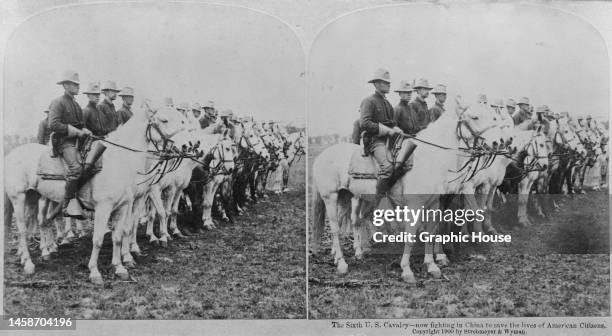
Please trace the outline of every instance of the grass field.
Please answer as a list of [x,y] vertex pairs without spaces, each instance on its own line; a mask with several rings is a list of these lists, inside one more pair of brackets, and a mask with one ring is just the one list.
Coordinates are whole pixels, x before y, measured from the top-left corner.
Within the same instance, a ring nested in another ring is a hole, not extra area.
[[97,287],[88,282],[88,262],[92,244],[90,237],[80,239],[70,246],[60,247],[59,253],[47,262],[41,260],[39,250],[31,247],[34,262],[37,266],[35,276],[25,277],[16,254],[16,237],[14,228],[10,229],[5,241],[4,282],[4,307],[6,314],[21,316],[69,316],[80,319],[281,319],[306,317],[305,240],[305,202],[304,198],[305,160],[303,159],[292,167],[290,182],[291,191],[282,195],[272,195],[267,199],[248,207],[244,215],[231,224],[219,223],[218,229],[185,239],[171,241],[167,249],[149,245],[144,236],[138,242],[146,256],[137,258],[138,267],[130,272],[135,282],[123,282],[112,277],[110,235],[106,235],[105,244],[99,257],[99,266],[105,280],[105,287]]
[[[610,198],[607,191],[564,197],[560,212],[554,213],[550,219],[533,218],[533,227],[518,229],[507,224],[515,220],[511,204],[494,216],[494,223],[498,229],[511,234],[513,243],[504,245],[485,244],[465,249],[455,257],[450,266],[442,269],[445,279],[439,280],[428,278],[417,268],[415,274],[420,274],[418,285],[411,287],[401,281],[400,255],[371,254],[362,261],[355,260],[350,239],[344,238],[343,245],[349,268],[349,273],[343,276],[337,274],[330,251],[329,232],[324,233],[321,254],[309,257],[309,318],[316,319],[473,317],[539,316],[610,316],[609,221]],[[322,147],[310,145],[311,160],[322,151]]]

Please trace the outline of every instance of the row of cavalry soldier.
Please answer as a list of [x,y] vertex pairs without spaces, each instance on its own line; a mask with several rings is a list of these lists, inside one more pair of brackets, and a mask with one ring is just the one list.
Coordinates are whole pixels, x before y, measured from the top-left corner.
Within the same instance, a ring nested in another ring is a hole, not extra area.
[[[342,232],[352,232],[355,257],[360,260],[370,248],[371,230],[380,230],[370,225],[374,210],[404,206],[413,209],[445,209],[451,198],[456,198],[451,203],[462,208],[485,210],[485,221],[473,223],[472,230],[488,234],[498,234],[491,217],[495,199],[509,192],[518,194],[517,224],[524,226],[531,225],[527,211],[527,204],[531,196],[539,215],[558,209],[559,205],[549,194],[583,192],[582,184],[586,175],[595,177],[594,190],[606,185],[608,161],[608,128],[589,117],[572,119],[568,113],[555,114],[545,105],[537,106],[534,114],[527,97],[520,98],[517,111],[513,99],[504,104],[501,98],[489,104],[485,95],[480,95],[475,104],[467,105],[461,96],[455,97],[454,108],[446,109],[446,87],[441,84],[432,89],[426,79],[418,79],[412,86],[403,80],[397,90],[401,100],[394,109],[386,98],[391,84],[389,70],[378,69],[370,81],[375,90],[374,94],[363,99],[360,106],[360,118],[355,121],[351,143],[339,143],[326,148],[315,158],[310,174],[313,180],[314,210],[309,250],[315,255],[319,252],[322,229],[328,222],[332,238],[331,252],[338,272],[345,273],[348,269],[339,239]],[[449,262],[439,243],[425,243],[423,264],[430,275],[441,277],[439,265],[444,266]],[[410,234],[425,231],[434,234],[450,229],[439,221],[407,223],[401,228],[392,228]],[[405,242],[401,263],[403,279],[411,284],[416,281],[409,264],[413,243]],[[435,96],[435,106],[429,109],[425,100],[431,91]],[[459,229],[467,234],[468,225]],[[411,101],[413,91],[417,97]]]
[[[10,225],[14,215],[19,237],[18,253],[26,274],[32,274],[35,269],[28,250],[28,235],[40,227],[40,248],[44,259],[57,250],[56,240],[74,237],[72,224],[76,220],[77,230],[82,232],[81,220],[93,212],[93,246],[89,265],[91,282],[99,284],[104,282],[96,264],[105,232],[112,231],[114,273],[123,279],[128,278],[127,268],[136,266],[132,254],[141,254],[135,235],[139,224],[146,224],[149,241],[167,245],[168,240],[216,227],[212,217],[213,206],[224,220],[230,220],[232,216],[242,214],[246,205],[267,197],[266,190],[279,194],[288,190],[289,167],[305,154],[304,134],[301,130],[290,134],[274,121],[258,123],[251,117],[236,117],[230,109],[217,113],[212,100],[205,104],[181,104],[175,107],[171,99],[167,98],[158,106],[146,98],[140,107],[133,107],[134,91],[130,86],[119,90],[114,82],[91,83],[85,92],[90,102],[82,109],[75,100],[80,88],[79,75],[73,71],[66,71],[62,79],[56,83],[63,87],[64,94],[51,102],[44,120],[39,124],[38,142],[15,147],[5,158],[5,224]],[[64,227],[58,227],[55,236],[53,224],[62,215],[66,221]],[[183,225],[178,220],[180,206],[188,210]],[[117,111],[113,102],[119,95],[123,101],[122,107]],[[154,223],[159,226],[158,237],[154,230]]]

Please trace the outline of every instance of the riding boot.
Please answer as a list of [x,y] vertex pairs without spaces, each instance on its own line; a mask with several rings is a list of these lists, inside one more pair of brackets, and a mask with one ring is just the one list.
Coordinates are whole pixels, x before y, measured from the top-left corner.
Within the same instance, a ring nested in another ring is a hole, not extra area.
[[78,189],[79,180],[70,180],[66,182],[65,191],[65,195],[64,200],[62,204],[62,213],[64,217],[71,217],[83,220],[85,218],[82,213],[82,209],[79,202],[76,197],[79,187]]
[[393,186],[408,170],[406,162],[411,155],[413,153],[417,146],[413,140],[406,139],[402,145],[396,157],[394,167],[389,182],[389,188]]
[[95,165],[97,161],[101,156],[107,147],[100,141],[96,141],[93,145],[86,158],[84,166],[83,171],[79,180],[79,189],[89,181],[95,174]]

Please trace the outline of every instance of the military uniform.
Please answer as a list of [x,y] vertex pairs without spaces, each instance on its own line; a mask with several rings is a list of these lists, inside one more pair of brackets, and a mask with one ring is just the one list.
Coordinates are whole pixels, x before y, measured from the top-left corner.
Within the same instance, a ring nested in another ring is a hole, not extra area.
[[363,142],[366,153],[373,155],[378,163],[379,167],[380,176],[390,176],[392,169],[392,164],[387,157],[386,135],[379,135],[379,123],[390,128],[398,126],[394,119],[394,111],[388,100],[380,93],[376,92],[362,101],[360,109],[361,113],[360,120],[360,124],[365,133],[363,137]]
[[445,109],[443,105],[436,101],[433,107],[429,110],[430,114],[430,122],[436,121],[445,111]]
[[131,107],[124,103],[121,108],[117,111],[118,117],[118,124],[120,125],[124,124],[133,116],[133,112],[131,111]]
[[416,134],[415,129],[415,123],[413,119],[413,113],[410,106],[408,102],[401,99],[394,109],[394,119],[396,122],[398,127],[401,128],[404,133],[413,135]]
[[[105,136],[116,129],[118,125],[117,115],[114,111],[114,105],[112,108],[108,107],[108,102],[104,101],[96,105],[95,103],[90,101],[86,107],[83,110],[85,125],[95,136]],[[106,112],[102,112],[101,106],[104,106]]]
[[423,129],[427,127],[430,122],[430,114],[425,100],[419,96],[409,104],[412,118],[413,122],[411,129],[411,134],[415,134],[419,132]]
[[520,124],[527,120],[531,119],[531,116],[526,113],[522,110],[518,110],[520,111],[515,112],[512,117],[515,126]]
[[[66,173],[65,198],[63,205],[64,211],[70,200],[75,198],[78,189],[78,185],[81,174],[81,166],[79,162],[79,152],[77,148],[77,136],[75,133],[74,128],[81,130],[84,126],[83,113],[81,108],[72,95],[67,93],[53,100],[49,109],[49,116],[48,118],[49,128],[54,134],[54,150],[62,157],[67,169]],[[63,215],[67,215],[65,210]]]

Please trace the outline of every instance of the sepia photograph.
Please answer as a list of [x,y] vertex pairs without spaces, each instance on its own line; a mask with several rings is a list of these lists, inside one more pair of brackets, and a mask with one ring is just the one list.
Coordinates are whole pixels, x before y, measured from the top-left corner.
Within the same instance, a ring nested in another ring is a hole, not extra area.
[[305,56],[300,42],[290,27],[271,15],[245,8],[206,4],[172,2],[151,4],[133,2],[77,5],[46,10],[27,19],[9,36],[4,63],[3,147],[4,151],[4,314],[12,316],[68,316],[78,319],[306,319],[305,132]]
[[308,105],[310,218],[309,263],[309,318],[316,319],[602,316],[610,315],[610,280],[608,158],[609,120],[609,62],[605,42],[592,26],[576,16],[550,8],[527,5],[441,5],[386,6],[350,13],[324,26],[309,51]]

